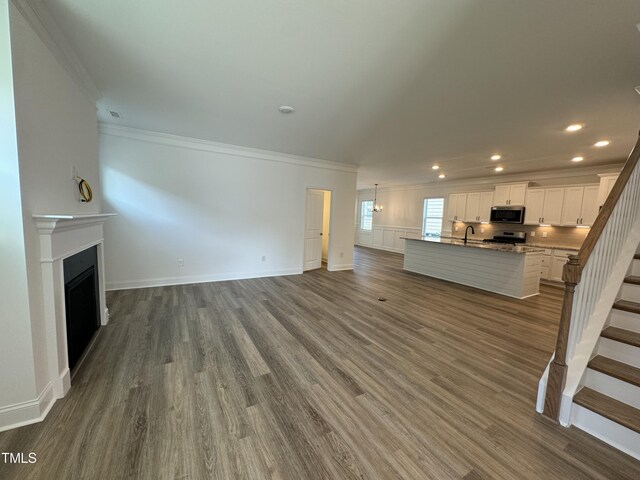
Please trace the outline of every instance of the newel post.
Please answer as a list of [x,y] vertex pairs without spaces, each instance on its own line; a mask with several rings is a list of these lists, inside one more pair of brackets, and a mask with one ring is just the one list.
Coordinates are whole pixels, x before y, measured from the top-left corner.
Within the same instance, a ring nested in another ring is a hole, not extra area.
[[550,366],[545,398],[545,402],[543,414],[556,422],[559,418],[561,400],[567,373],[566,357],[569,332],[570,328],[572,309],[575,287],[579,281],[580,275],[580,269],[579,256],[570,254],[568,263],[564,266],[562,278],[565,284],[564,296],[557,338],[554,358]]

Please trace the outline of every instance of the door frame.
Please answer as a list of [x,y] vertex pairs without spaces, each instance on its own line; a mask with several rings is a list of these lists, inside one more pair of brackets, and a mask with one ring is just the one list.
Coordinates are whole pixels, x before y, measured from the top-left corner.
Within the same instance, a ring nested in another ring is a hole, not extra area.
[[304,237],[306,226],[307,196],[308,190],[317,190],[331,193],[329,209],[330,218],[329,221],[329,235],[327,257],[327,271],[331,271],[332,251],[332,237],[331,233],[333,230],[334,196],[334,189],[325,187],[307,186],[304,191],[304,196],[302,226],[302,241],[301,264],[301,273],[305,272],[304,268],[305,256],[305,237]]

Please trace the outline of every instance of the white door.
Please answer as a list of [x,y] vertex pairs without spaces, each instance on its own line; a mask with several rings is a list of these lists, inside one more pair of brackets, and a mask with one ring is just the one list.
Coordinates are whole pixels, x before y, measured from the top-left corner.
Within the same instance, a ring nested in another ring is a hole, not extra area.
[[458,195],[456,194],[451,194],[448,196],[447,209],[447,220],[450,221],[456,221],[457,207]]
[[527,191],[525,205],[525,224],[532,225],[536,225],[542,223],[544,199],[545,199],[545,189],[528,189]]
[[465,222],[475,223],[479,221],[480,201],[481,193],[468,193],[466,201]]
[[495,190],[493,204],[495,206],[503,206],[507,205],[509,200],[510,194],[510,185],[499,185],[494,188]]
[[509,205],[525,205],[525,197],[527,188],[525,184],[520,185],[511,185],[509,191]]
[[324,196],[323,192],[315,190],[307,190],[306,201],[305,235],[304,248],[304,271],[319,268],[321,267],[322,255],[322,239],[323,217]]
[[459,221],[464,221],[466,212],[467,196],[467,194],[458,194],[456,214],[456,220]]
[[591,186],[587,187],[584,187],[583,199],[581,213],[581,225],[592,226],[599,212],[598,196],[599,190],[599,186]]
[[542,223],[556,226],[562,224],[562,214],[564,202],[565,190],[564,188],[548,188],[545,192],[544,206],[542,216],[543,218]]
[[577,226],[581,214],[584,189],[583,187],[569,187],[565,189],[565,193],[562,217],[562,226]]

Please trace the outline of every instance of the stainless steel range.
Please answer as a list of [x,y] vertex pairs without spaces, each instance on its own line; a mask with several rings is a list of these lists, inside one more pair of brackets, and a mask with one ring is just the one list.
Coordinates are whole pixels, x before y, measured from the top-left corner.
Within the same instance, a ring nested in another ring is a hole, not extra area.
[[501,234],[497,235],[490,239],[484,239],[483,242],[490,243],[512,244],[513,245],[526,243],[526,232],[502,232]]

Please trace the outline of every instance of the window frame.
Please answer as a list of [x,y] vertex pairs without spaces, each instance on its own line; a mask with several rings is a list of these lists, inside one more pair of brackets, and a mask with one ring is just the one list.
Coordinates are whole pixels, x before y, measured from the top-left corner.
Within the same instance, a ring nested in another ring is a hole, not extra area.
[[[366,232],[372,232],[373,226],[373,200],[361,200],[360,205],[360,230]],[[369,229],[363,228],[363,223],[365,204],[370,204],[369,213],[371,220],[370,227]]]
[[[421,237],[439,237],[442,235],[444,216],[445,212],[444,211],[445,196],[435,196],[433,197],[425,197],[423,200],[422,226],[421,231]],[[436,200],[438,199],[442,200],[442,213],[440,217],[440,227],[439,231],[437,235],[433,234],[427,235],[426,228],[427,219],[429,218],[434,219],[439,217],[428,217],[426,213],[427,213],[427,204],[429,200]]]

